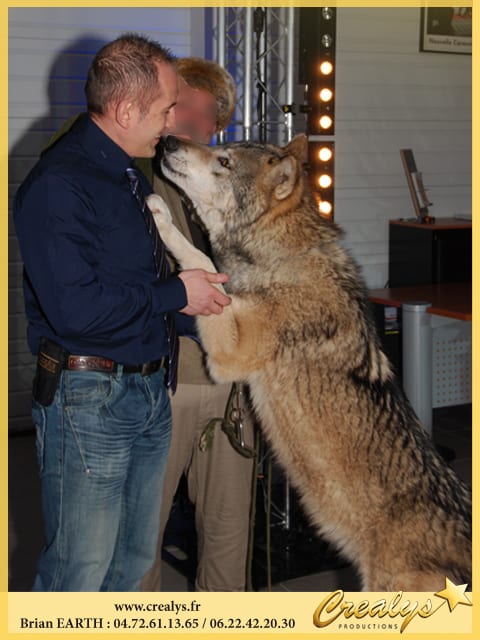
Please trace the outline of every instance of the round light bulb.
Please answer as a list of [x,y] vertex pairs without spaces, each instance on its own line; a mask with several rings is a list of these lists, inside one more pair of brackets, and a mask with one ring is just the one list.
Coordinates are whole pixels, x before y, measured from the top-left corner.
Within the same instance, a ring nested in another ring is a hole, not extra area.
[[329,202],[325,200],[319,202],[319,211],[324,215],[330,215],[332,211],[332,204]]
[[323,174],[319,177],[318,182],[321,188],[326,188],[330,187],[332,183],[332,179],[330,175],[326,174]]
[[333,96],[333,92],[329,89],[327,88],[323,88],[319,93],[320,100],[324,102],[327,102],[331,100]]
[[328,75],[332,73],[333,69],[333,64],[329,61],[325,61],[320,64],[320,72],[324,75]]
[[331,149],[327,147],[323,147],[319,150],[318,155],[319,159],[324,162],[329,162],[327,161],[331,160],[333,154]]
[[327,129],[331,127],[333,123],[332,118],[329,116],[322,116],[319,121],[319,124],[322,129]]
[[325,34],[321,36],[321,43],[324,48],[329,48],[332,46],[333,42],[333,37],[329,34]]

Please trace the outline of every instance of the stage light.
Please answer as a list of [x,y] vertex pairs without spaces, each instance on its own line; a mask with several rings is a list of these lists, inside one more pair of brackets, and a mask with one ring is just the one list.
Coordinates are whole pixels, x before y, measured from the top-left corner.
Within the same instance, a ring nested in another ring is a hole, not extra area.
[[329,61],[324,61],[320,63],[319,68],[320,72],[324,75],[328,75],[332,74],[333,70],[333,64]]
[[[302,111],[306,114],[306,132],[309,139],[308,178],[319,214],[331,220],[334,215],[334,143],[332,139],[335,133],[335,83],[336,67],[335,63],[336,47],[336,8],[328,7],[300,8],[299,43],[299,81],[304,87],[304,102]],[[322,141],[327,135],[329,140]]]
[[330,48],[333,44],[333,39],[331,35],[329,34],[323,34],[321,37],[321,45],[327,49]]
[[333,123],[332,117],[325,115],[319,119],[319,124],[322,130],[326,130],[332,127]]
[[319,95],[321,101],[324,102],[328,102],[332,100],[333,96],[333,91],[328,88],[324,88],[320,90]]
[[318,204],[319,212],[324,216],[330,218],[332,218],[332,213],[333,207],[331,203],[331,202],[324,200],[320,200]]
[[323,142],[316,140],[309,140],[308,147],[308,157],[307,172],[309,181],[319,214],[329,219],[333,219],[334,185],[334,141]]
[[335,53],[336,31],[336,9],[328,7],[314,9],[300,9],[301,20],[300,31],[301,52],[304,67],[305,107],[304,111],[307,115],[307,135],[334,135],[335,95]]
[[325,20],[331,20],[334,16],[334,12],[332,8],[330,7],[323,7],[321,12],[322,14],[322,18]]
[[331,160],[333,155],[332,149],[328,147],[321,147],[318,152],[318,158],[323,162],[327,162]]
[[330,187],[332,184],[332,177],[328,174],[322,174],[319,178],[318,180],[319,186],[323,189]]

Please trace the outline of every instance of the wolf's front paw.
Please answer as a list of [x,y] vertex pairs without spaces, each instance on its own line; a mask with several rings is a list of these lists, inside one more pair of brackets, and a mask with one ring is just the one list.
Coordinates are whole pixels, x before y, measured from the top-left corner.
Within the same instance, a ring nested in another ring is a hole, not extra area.
[[146,197],[147,204],[153,215],[157,228],[161,234],[162,230],[166,230],[172,226],[172,217],[169,209],[163,198],[156,194],[152,194]]

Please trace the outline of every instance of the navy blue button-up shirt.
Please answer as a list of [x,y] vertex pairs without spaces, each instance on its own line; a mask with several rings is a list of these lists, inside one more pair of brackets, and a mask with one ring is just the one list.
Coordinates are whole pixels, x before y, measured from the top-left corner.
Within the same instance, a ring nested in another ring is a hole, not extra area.
[[[14,203],[14,219],[24,265],[24,290],[30,348],[35,355],[38,351],[40,337],[45,336],[64,346],[70,353],[103,356],[125,364],[139,364],[160,358],[168,353],[163,313],[178,311],[187,304],[186,291],[182,281],[176,275],[161,281],[156,277],[152,245],[142,214],[129,186],[126,170],[133,160],[102,131],[88,116],[84,115],[73,125],[72,129],[44,153],[17,192]],[[175,313],[179,333],[193,333],[193,318]],[[146,177],[142,184],[145,194],[152,193]]]

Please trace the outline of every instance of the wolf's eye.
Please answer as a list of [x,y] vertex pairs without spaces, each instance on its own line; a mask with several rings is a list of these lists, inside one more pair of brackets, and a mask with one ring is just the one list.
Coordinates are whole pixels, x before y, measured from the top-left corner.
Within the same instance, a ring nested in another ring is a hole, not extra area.
[[221,166],[228,169],[230,168],[230,163],[228,158],[223,156],[221,157],[219,157],[218,160]]

